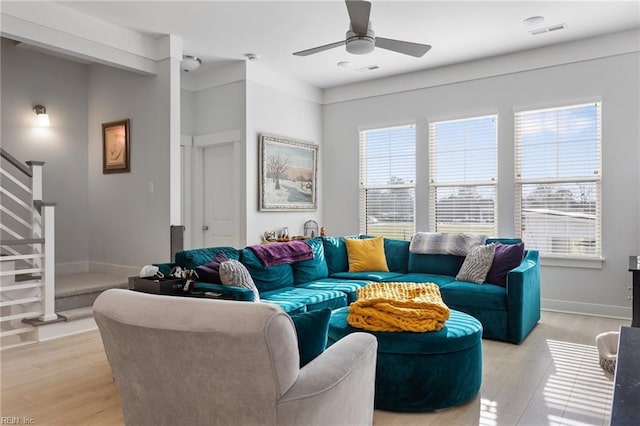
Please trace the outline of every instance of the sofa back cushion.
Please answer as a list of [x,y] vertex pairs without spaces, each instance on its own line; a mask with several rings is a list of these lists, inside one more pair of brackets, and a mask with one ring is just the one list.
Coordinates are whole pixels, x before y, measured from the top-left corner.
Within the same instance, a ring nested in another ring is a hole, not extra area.
[[250,248],[245,248],[240,251],[240,260],[248,270],[256,286],[261,293],[285,287],[289,287],[293,285],[294,281],[292,268],[290,264],[284,264],[275,266],[265,267]]
[[312,238],[305,241],[311,246],[314,255],[313,259],[296,262],[291,265],[295,284],[300,284],[328,277],[328,266],[325,258],[324,245],[321,238]]
[[186,250],[175,253],[175,264],[187,269],[196,269],[198,266],[203,265],[213,260],[216,255],[221,252],[225,254],[229,260],[238,260],[240,256],[239,251],[232,247],[212,247]]
[[465,256],[460,256],[440,254],[423,254],[409,253],[408,272],[411,273],[426,273],[452,276],[456,276],[465,259]]
[[384,249],[389,272],[408,273],[409,249],[410,242],[401,240],[390,239],[384,238]]
[[349,266],[346,246],[344,241],[344,237],[338,236],[327,236],[322,237],[326,261],[329,275],[340,272],[348,272]]

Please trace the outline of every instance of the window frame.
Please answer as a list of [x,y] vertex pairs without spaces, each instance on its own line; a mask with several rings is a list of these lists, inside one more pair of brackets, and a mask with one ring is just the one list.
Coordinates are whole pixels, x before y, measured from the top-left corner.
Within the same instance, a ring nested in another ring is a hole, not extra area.
[[[366,133],[374,131],[383,131],[389,129],[412,128],[414,133],[413,136],[414,149],[413,154],[414,167],[417,175],[417,125],[413,122],[404,122],[406,123],[375,127],[360,128],[358,132],[359,136],[359,187],[358,191],[359,203],[359,233],[363,235],[378,235],[370,233],[368,229],[367,206],[367,191],[372,190],[388,189],[391,190],[404,189],[413,190],[412,210],[413,212],[412,228],[410,233],[406,236],[408,241],[412,238],[416,231],[416,177],[414,174],[413,183],[395,184],[367,185],[366,154]],[[399,239],[398,237],[379,234],[387,238]]]
[[[534,184],[566,184],[595,183],[595,206],[596,226],[594,230],[596,253],[583,255],[574,253],[556,253],[543,251],[539,248],[534,248],[539,251],[544,265],[551,266],[601,268],[604,260],[602,237],[603,222],[602,217],[602,178],[603,174],[602,149],[603,142],[602,135],[602,99],[598,98],[518,108],[513,110],[514,152],[514,219],[515,235],[525,241],[523,230],[523,186]],[[596,154],[597,166],[597,173],[590,176],[571,177],[565,178],[561,177],[551,178],[547,177],[539,178],[522,178],[521,147],[519,132],[519,119],[520,115],[546,111],[575,109],[590,105],[597,105],[597,149]]]
[[[490,237],[496,237],[498,234],[498,222],[499,172],[498,168],[499,160],[499,154],[498,150],[499,140],[499,115],[496,111],[489,113],[482,113],[471,115],[459,116],[455,118],[435,119],[427,122],[428,180],[428,216],[429,214],[428,227],[430,232],[444,232],[438,229],[437,214],[437,188],[443,188],[482,187],[493,186],[493,224],[491,232],[477,232],[480,233],[485,233]],[[436,161],[436,153],[434,129],[438,124],[486,119],[487,118],[493,118],[495,122],[495,143],[493,147],[494,151],[496,167],[493,174],[493,178],[489,180],[464,181],[445,183],[439,183],[435,181],[437,172]],[[462,230],[456,230],[453,232],[466,232]]]

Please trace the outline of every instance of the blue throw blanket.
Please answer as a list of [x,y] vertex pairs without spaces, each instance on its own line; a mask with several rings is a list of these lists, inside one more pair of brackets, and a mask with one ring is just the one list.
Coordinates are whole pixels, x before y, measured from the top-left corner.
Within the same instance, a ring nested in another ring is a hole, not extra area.
[[288,242],[280,242],[250,246],[248,248],[252,250],[264,266],[273,266],[292,263],[305,260],[313,259],[313,252],[311,246],[307,243],[303,241],[292,241]]

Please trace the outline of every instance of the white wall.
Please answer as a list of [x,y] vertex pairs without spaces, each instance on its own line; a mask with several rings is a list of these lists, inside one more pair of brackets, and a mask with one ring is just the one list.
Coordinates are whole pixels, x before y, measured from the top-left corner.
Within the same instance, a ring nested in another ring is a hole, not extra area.
[[[88,71],[86,65],[17,47],[10,40],[2,39],[1,65],[2,81],[1,89],[2,115],[2,127],[1,144],[4,149],[21,161],[35,160],[45,162],[43,173],[43,194],[45,201],[57,202],[56,211],[56,260],[59,271],[77,268],[86,270],[89,257],[88,223],[87,140]],[[35,115],[32,109],[35,104],[44,104],[50,117],[50,128],[36,128]]]
[[[153,262],[168,261],[170,256],[169,237],[170,222],[169,187],[169,128],[167,79],[160,76],[145,76],[100,65],[90,65],[89,70],[88,136],[89,142],[88,168],[89,192],[90,257],[93,262],[109,267],[129,266],[136,267]],[[127,118],[131,120],[130,135],[130,173],[102,174],[102,143],[101,124]]]
[[350,234],[358,231],[358,129],[407,122],[416,122],[418,139],[417,156],[418,168],[416,206],[417,230],[427,230],[427,174],[427,121],[492,113],[499,113],[499,236],[515,235],[513,215],[514,194],[513,175],[513,108],[541,107],[602,98],[603,170],[603,251],[605,259],[601,269],[549,266],[542,266],[542,290],[543,306],[554,309],[597,314],[630,317],[630,303],[627,299],[631,277],[627,270],[628,256],[639,252],[639,180],[638,166],[640,133],[638,121],[640,114],[640,53],[631,53],[617,56],[455,83],[362,99],[324,105],[323,174],[324,202],[324,218],[329,234]]
[[[322,118],[322,108],[318,103],[292,95],[282,90],[252,81],[247,81],[247,126],[246,149],[246,184],[247,192],[246,196],[247,214],[246,220],[247,244],[259,243],[265,230],[271,230],[288,227],[290,235],[302,235],[304,222],[311,219],[317,221],[321,227],[323,222],[322,211],[323,200],[322,193],[323,171]],[[259,211],[259,133],[268,133],[306,141],[320,145],[318,152],[317,201],[318,208],[314,211],[296,212],[271,212]]]

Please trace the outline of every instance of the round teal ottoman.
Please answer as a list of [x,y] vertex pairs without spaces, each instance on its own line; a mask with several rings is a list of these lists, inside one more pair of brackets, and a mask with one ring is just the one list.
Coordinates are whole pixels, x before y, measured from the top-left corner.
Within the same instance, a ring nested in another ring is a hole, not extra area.
[[[369,332],[378,338],[378,349],[375,387],[375,408],[384,410],[406,412],[424,412],[459,405],[471,399],[479,392],[482,378],[482,325],[476,318],[458,311],[451,310],[450,317],[440,331],[419,333],[415,332]],[[350,326],[347,322],[348,306],[333,311],[329,325],[328,339],[329,345],[350,333],[365,331]]]

